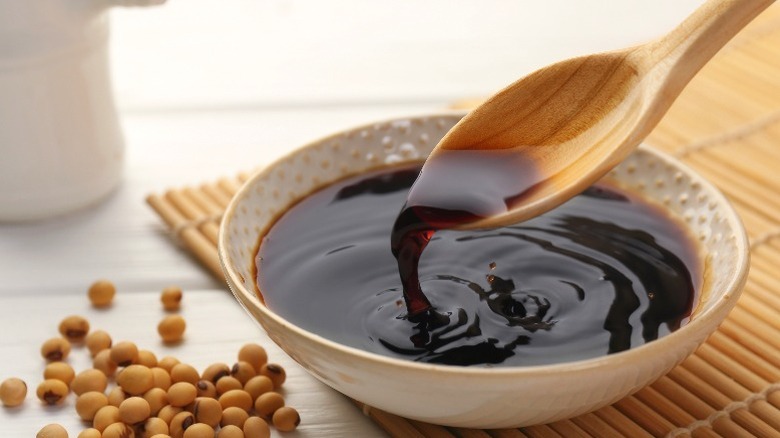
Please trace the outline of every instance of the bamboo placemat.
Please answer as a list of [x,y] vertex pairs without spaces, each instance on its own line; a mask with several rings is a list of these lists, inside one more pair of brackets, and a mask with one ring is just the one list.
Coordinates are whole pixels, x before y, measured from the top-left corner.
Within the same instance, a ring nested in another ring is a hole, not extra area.
[[[716,333],[686,361],[650,386],[608,407],[569,420],[518,429],[478,430],[437,426],[398,417],[356,402],[363,411],[391,435],[403,437],[481,437],[670,436],[743,436],[780,437],[780,272],[777,267],[780,260],[780,5],[771,7],[729,44],[692,82],[651,136],[648,143],[677,156],[719,186],[739,211],[751,238],[752,258],[750,276],[739,303]],[[223,278],[216,251],[218,223],[226,204],[249,174],[241,174],[237,177],[151,195],[146,199],[180,242],[218,277]]]

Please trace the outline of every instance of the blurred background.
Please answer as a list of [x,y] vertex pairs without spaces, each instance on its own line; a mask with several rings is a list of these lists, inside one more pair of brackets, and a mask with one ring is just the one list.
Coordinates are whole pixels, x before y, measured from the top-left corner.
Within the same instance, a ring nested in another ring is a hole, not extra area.
[[441,103],[467,96],[486,96],[531,70],[567,57],[640,43],[666,32],[702,2],[698,0],[597,0],[582,1],[560,0],[537,1],[521,0],[454,1],[446,0],[371,2],[356,0],[309,1],[293,0],[236,0],[217,2],[206,0],[169,0],[165,6],[151,9],[114,9],[113,64],[120,107],[128,110],[244,107],[271,108],[292,106],[406,103]]
[[[124,120],[131,154],[135,143],[154,143],[156,152],[164,154],[175,143],[187,140],[192,148],[231,148],[239,143],[249,151],[263,148],[262,153],[237,161],[235,157],[211,157],[213,167],[204,177],[223,175],[249,163],[273,158],[278,152],[328,132],[375,119],[441,108],[458,99],[486,96],[539,67],[570,56],[633,45],[665,33],[693,10],[702,0],[650,0],[451,1],[447,0],[374,2],[356,0],[312,1],[278,0],[236,0],[217,2],[206,0],[170,0],[160,8],[113,9],[111,57],[117,103]],[[154,135],[145,122],[163,112],[171,115]]]

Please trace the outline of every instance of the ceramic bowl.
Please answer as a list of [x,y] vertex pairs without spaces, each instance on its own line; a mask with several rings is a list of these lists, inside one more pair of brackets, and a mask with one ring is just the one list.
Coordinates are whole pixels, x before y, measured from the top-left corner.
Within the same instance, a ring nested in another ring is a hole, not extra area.
[[480,368],[425,364],[386,357],[338,344],[286,321],[264,305],[256,293],[253,259],[259,240],[278,215],[317,188],[347,176],[397,162],[423,159],[441,137],[464,115],[447,113],[386,121],[344,131],[309,144],[288,155],[251,177],[232,200],[222,222],[218,250],[229,284],[236,298],[277,344],[320,381],[350,397],[393,414],[422,421],[460,427],[489,428],[512,427],[549,422],[582,414],[612,403],[648,385],[691,354],[719,324],[735,304],[747,275],[749,254],[745,231],[735,211],[717,189],[679,161],[648,147],[641,147],[607,176],[625,188],[637,192],[679,218],[699,244],[705,268],[701,297],[688,324],[665,337],[629,350],[592,359],[542,366]]

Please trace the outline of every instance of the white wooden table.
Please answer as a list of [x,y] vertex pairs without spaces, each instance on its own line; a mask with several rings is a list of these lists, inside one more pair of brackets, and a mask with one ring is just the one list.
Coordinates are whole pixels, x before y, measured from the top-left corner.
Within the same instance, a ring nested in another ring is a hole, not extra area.
[[[298,408],[304,421],[298,431],[285,436],[356,437],[383,436],[383,432],[346,399],[313,379],[279,350],[237,304],[227,290],[167,236],[160,221],[144,203],[144,195],[170,187],[194,184],[256,167],[315,137],[364,122],[439,109],[459,98],[486,95],[535,68],[564,57],[634,44],[664,32],[692,10],[700,0],[524,1],[455,2],[444,0],[386,2],[340,1],[238,0],[228,2],[170,0],[169,4],[153,10],[124,10],[114,12],[112,54],[117,100],[127,142],[124,182],[109,199],[89,210],[45,222],[0,225],[0,379],[18,375],[31,386],[23,408],[0,410],[0,437],[30,437],[47,422],[61,422],[74,438],[84,426],[76,418],[72,396],[63,407],[43,408],[33,395],[45,365],[37,350],[45,339],[56,335],[58,322],[68,314],[82,314],[117,340],[130,339],[162,356],[170,353],[200,369],[216,361],[233,364],[238,347],[251,340],[267,346],[272,360],[286,366],[290,377],[285,389],[289,404]],[[185,289],[183,315],[188,322],[186,343],[173,349],[163,346],[157,338],[156,324],[163,315],[158,299],[159,290],[173,283]],[[85,289],[97,278],[110,278],[119,288],[114,307],[106,312],[90,308]],[[70,362],[79,371],[89,366],[86,350],[76,348]]]

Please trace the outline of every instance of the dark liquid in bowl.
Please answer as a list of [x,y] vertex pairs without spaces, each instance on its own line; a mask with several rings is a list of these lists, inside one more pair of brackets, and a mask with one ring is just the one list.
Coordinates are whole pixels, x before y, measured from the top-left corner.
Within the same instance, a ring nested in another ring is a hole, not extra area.
[[625,350],[665,335],[687,321],[695,301],[700,274],[695,247],[683,230],[656,208],[632,194],[608,185],[598,184],[553,211],[515,226],[483,231],[438,230],[419,259],[419,282],[432,306],[423,318],[409,316],[395,259],[387,243],[399,210],[420,170],[419,166],[391,168],[342,180],[305,198],[280,217],[261,241],[257,255],[258,285],[269,308],[298,326],[339,343],[380,354],[424,362],[457,365],[539,365],[585,359]]

